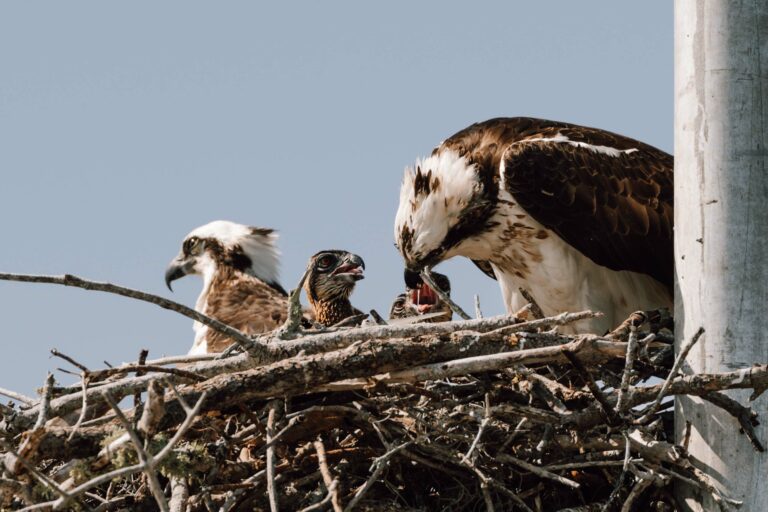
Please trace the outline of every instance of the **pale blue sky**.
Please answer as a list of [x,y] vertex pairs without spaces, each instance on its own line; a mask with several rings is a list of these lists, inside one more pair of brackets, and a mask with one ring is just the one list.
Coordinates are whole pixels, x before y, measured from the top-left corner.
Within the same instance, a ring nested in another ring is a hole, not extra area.
[[[641,139],[669,152],[672,148],[672,3],[661,0],[649,2],[313,2],[120,2],[4,2],[0,7],[0,226],[2,234],[0,272],[71,273],[167,295],[162,274],[187,231],[210,220],[224,219],[279,229],[283,254],[282,284],[293,288],[309,256],[320,249],[339,248],[356,252],[366,260],[366,279],[360,282],[352,301],[361,309],[375,308],[383,315],[402,286],[402,261],[393,246],[392,226],[403,168],[446,137],[473,122],[499,116],[527,115],[597,126]],[[142,347],[150,348],[150,357],[186,352],[192,341],[191,321],[168,311],[119,297],[54,286],[0,282],[1,317],[0,386],[30,393],[60,361],[48,358],[53,346],[93,367],[134,359]],[[473,294],[479,292],[486,315],[503,312],[498,286],[466,261],[450,261],[437,269],[450,275],[456,300],[470,310]],[[192,306],[201,286],[197,278],[179,280],[172,298]]]

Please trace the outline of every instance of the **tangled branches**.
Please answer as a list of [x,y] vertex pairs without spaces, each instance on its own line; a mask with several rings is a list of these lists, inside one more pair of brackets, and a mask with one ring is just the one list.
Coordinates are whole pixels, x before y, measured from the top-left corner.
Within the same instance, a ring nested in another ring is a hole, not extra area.
[[7,510],[254,510],[569,510],[588,511],[675,510],[679,508],[669,489],[675,481],[706,489],[725,510],[738,506],[691,463],[684,446],[673,441],[669,396],[693,394],[731,413],[755,449],[764,449],[753,431],[757,421],[750,409],[719,392],[727,389],[750,388],[758,395],[768,386],[768,369],[765,365],[723,374],[678,375],[685,352],[675,359],[668,339],[645,314],[635,314],[609,336],[559,334],[552,328],[594,316],[590,311],[527,321],[510,316],[437,324],[392,325],[307,332],[292,326],[254,340],[242,340],[224,356],[146,360],[109,369],[91,370],[65,354],[54,353],[79,370],[79,384],[58,387],[51,377],[37,400],[10,392],[17,405],[0,407],[0,448],[4,464],[0,487],[0,508]]

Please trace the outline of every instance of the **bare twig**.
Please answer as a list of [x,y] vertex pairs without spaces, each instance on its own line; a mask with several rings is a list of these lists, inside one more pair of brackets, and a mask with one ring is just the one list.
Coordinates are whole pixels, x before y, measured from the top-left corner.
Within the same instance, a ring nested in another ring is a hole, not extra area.
[[302,320],[303,310],[300,301],[300,297],[303,286],[310,271],[310,267],[307,267],[296,287],[290,292],[288,304],[287,318],[284,324],[277,332],[277,338],[285,340],[292,339],[300,329]]
[[357,490],[353,498],[344,510],[345,512],[354,510],[356,506],[370,488],[378,479],[378,478],[385,468],[389,460],[396,454],[411,444],[412,444],[411,440],[406,442],[388,450],[385,454],[379,457],[372,463],[371,468],[372,473],[364,485]]
[[341,502],[338,490],[338,480],[334,479],[327,464],[325,447],[321,436],[318,437],[313,444],[317,454],[319,467],[325,484],[328,491],[328,496],[332,505],[334,512],[342,512]]
[[353,327],[360,324],[364,320],[369,316],[367,313],[361,313],[346,318],[330,326],[333,329],[345,327]]
[[171,484],[171,499],[169,505],[170,512],[186,512],[187,508],[187,504],[189,497],[189,491],[187,482],[185,478],[175,476],[171,478],[170,486]]
[[[141,367],[141,369],[136,370],[136,377],[146,374],[143,368],[146,362],[149,352],[147,349],[141,349],[137,363],[137,366]],[[133,397],[135,416],[138,417],[138,412],[141,407],[141,390],[136,390]]]
[[173,375],[197,382],[205,380],[205,376],[192,371],[175,368],[167,368],[163,366],[144,365],[138,364],[130,364],[112,368],[89,372],[89,377],[94,381],[100,381],[111,376],[135,372],[139,376],[151,372],[169,374]]
[[472,454],[480,440],[487,425],[491,418],[490,396],[486,392],[484,400],[484,414],[483,418],[480,423],[477,434],[475,437],[466,454],[463,455],[463,458],[468,461],[471,460]]
[[253,340],[243,333],[221,322],[174,301],[152,294],[129,288],[109,283],[92,281],[68,274],[60,276],[31,275],[25,274],[0,273],[0,280],[64,285],[88,290],[105,292],[124,296],[154,304],[158,306],[178,313],[201,323],[220,333],[224,334],[247,347],[253,346]]
[[[141,416],[138,421],[136,426],[137,430],[148,436],[153,435],[156,431],[159,424],[165,412],[163,389],[158,381],[151,381],[147,389],[147,398]],[[188,413],[189,407],[183,402],[182,406]]]
[[49,350],[53,356],[58,357],[68,362],[82,371],[87,373],[88,369],[85,365],[78,362],[69,356],[60,352],[55,348]]
[[638,340],[636,327],[631,326],[630,329],[625,361],[625,366],[623,372],[616,408],[617,411],[620,415],[624,413],[626,409],[625,402],[631,380],[633,376],[633,369]]
[[441,289],[435,282],[431,273],[431,269],[425,267],[421,272],[421,276],[424,281],[438,296],[445,303],[461,318],[465,320],[470,320],[471,318],[466,312],[453,301],[451,300],[450,296]]
[[277,408],[279,401],[275,400],[270,403],[266,431],[266,438],[268,445],[266,459],[266,470],[268,490],[269,502],[271,512],[278,512],[277,491],[275,485],[275,456],[274,445],[270,444],[274,435],[275,417]]
[[648,422],[656,412],[660,406],[662,401],[666,394],[673,379],[676,377],[679,370],[692,347],[695,345],[704,332],[704,328],[700,327],[692,337],[681,349],[675,361],[673,366],[656,398],[652,404],[642,413],[642,417],[636,420],[635,424],[642,424]]
[[478,294],[474,294],[475,315],[476,319],[481,319],[484,317],[483,316],[480,305],[480,298]]
[[625,448],[624,458],[622,462],[622,471],[616,480],[614,488],[605,504],[603,505],[602,512],[609,512],[614,509],[616,503],[621,493],[622,489],[625,485],[630,477],[630,471],[631,445],[630,440],[626,432],[623,433]]
[[37,421],[33,428],[36,429],[43,427],[50,416],[51,411],[50,408],[50,403],[52,390],[54,383],[54,378],[52,373],[48,373],[46,379],[41,395],[40,408]]
[[584,366],[575,353],[563,346],[563,353],[584,379],[588,388],[599,404],[611,425],[617,425],[621,423],[621,419],[613,409],[603,393],[598,387],[590,373]]
[[0,395],[6,396],[24,404],[30,406],[36,404],[37,400],[20,393],[2,388],[0,388]]
[[89,380],[86,374],[86,370],[84,370],[81,375],[82,400],[82,404],[80,413],[76,422],[68,438],[70,442],[82,424],[85,418],[87,413],[88,397],[87,391]]
[[214,353],[210,353],[208,354],[187,355],[177,356],[170,356],[146,361],[145,365],[152,366],[162,366],[183,363],[181,364],[191,363],[195,363],[214,360],[218,354]]
[[581,487],[579,483],[556,474],[548,470],[507,454],[500,453],[495,455],[499,461],[510,463],[522,468],[542,478],[554,481],[572,488],[577,489]]
[[333,497],[337,496],[338,480],[334,480],[327,486],[328,492],[324,498],[319,502],[307,507],[300,510],[300,512],[312,512],[317,511],[324,510],[330,502],[333,506],[335,512],[337,509],[335,504],[333,504]]
[[140,439],[133,427],[108,392],[104,392],[104,399],[114,411],[130,438],[134,446],[143,470],[147,477],[151,491],[159,507],[162,512],[168,512],[169,508],[155,470],[156,463],[151,455],[146,452]]
[[377,325],[388,325],[388,323],[375,309],[371,309],[369,312],[370,316],[373,318]]

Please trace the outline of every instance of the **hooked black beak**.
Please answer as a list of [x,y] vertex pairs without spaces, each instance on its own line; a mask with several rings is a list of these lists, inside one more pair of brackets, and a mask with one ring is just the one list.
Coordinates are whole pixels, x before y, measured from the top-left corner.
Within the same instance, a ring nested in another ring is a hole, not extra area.
[[413,270],[409,268],[405,268],[404,273],[404,279],[407,289],[415,289],[419,287],[423,282],[423,281],[418,270]]
[[354,281],[364,279],[364,275],[363,271],[365,268],[365,263],[360,256],[352,254],[345,258],[344,262],[331,275],[342,275],[347,276]]
[[165,275],[165,282],[169,290],[173,292],[172,288],[171,283],[175,280],[185,276],[187,273],[186,269],[187,267],[186,262],[180,260],[177,258],[172,260],[166,270]]
[[[425,267],[419,270],[414,270],[416,269],[406,267],[404,270],[404,279],[407,289],[414,290],[425,284],[421,276],[421,272]],[[436,285],[445,293],[450,294],[451,289],[448,277],[438,272],[430,271],[431,276]]]

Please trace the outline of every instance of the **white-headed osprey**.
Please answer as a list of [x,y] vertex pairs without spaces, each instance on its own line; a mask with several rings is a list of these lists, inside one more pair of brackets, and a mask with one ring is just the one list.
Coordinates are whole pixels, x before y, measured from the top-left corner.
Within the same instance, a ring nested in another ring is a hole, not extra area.
[[353,307],[349,299],[357,281],[363,279],[365,266],[364,262],[360,256],[342,250],[325,250],[317,253],[311,257],[308,266],[309,272],[304,283],[304,288],[314,313],[317,322],[326,326],[331,326],[352,316],[363,314]]
[[[203,288],[195,306],[196,310],[251,335],[270,331],[282,325],[287,316],[287,294],[278,281],[279,252],[276,246],[277,236],[272,229],[252,227],[226,221],[215,221],[194,230],[185,237],[180,253],[169,265],[165,274],[166,283],[170,290],[172,281],[190,274],[200,275],[203,280]],[[195,342],[189,354],[223,351],[231,342],[229,338],[195,321]]]
[[498,281],[509,313],[525,305],[518,288],[528,289],[546,314],[591,309],[603,312],[605,316],[578,326],[602,333],[622,321],[634,310],[672,306],[673,264],[673,156],[635,140],[602,130],[558,122],[528,118],[498,118],[471,125],[440,144],[431,155],[405,171],[395,225],[395,241],[408,267],[416,271],[454,256],[467,256]]

